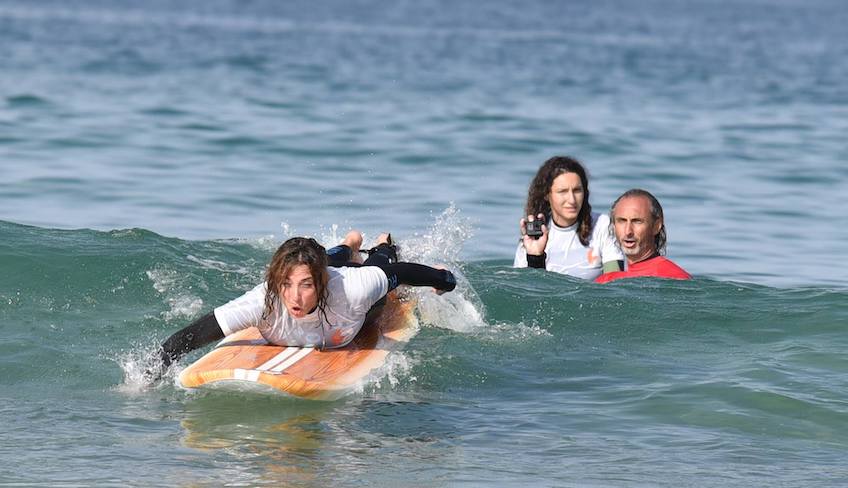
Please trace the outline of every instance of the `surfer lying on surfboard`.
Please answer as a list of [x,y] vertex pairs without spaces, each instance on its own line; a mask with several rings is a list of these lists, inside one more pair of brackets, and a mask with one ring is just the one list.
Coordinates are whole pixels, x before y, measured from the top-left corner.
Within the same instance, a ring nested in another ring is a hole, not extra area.
[[265,281],[243,295],[205,315],[167,339],[160,348],[161,365],[158,372],[151,371],[150,376],[154,381],[172,363],[187,353],[243,329],[256,326],[267,341],[275,345],[316,347],[321,349],[342,347],[354,338],[364,323],[369,310],[384,299],[386,294],[400,285],[431,286],[439,293],[453,290],[457,284],[451,271],[414,263],[398,262],[396,250],[389,234],[381,234],[378,245],[370,250],[364,263],[358,263],[362,236],[358,231],[350,231],[341,245],[327,250],[312,238],[296,237],[285,241],[273,255],[268,268]]

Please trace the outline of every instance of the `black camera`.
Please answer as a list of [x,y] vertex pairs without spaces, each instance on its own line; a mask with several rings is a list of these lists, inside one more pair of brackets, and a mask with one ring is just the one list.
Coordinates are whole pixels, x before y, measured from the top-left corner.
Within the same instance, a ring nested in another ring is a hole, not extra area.
[[543,235],[542,229],[543,221],[539,220],[535,220],[526,222],[525,227],[526,234],[532,238],[537,239]]

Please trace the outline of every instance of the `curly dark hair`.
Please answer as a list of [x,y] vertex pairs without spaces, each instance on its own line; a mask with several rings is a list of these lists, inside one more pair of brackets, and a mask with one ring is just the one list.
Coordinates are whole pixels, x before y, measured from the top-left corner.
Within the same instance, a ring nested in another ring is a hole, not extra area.
[[537,172],[529,187],[525,210],[525,216],[543,214],[547,222],[551,217],[551,208],[548,198],[554,179],[564,173],[575,173],[580,177],[584,192],[583,204],[578,214],[577,221],[579,223],[577,235],[581,243],[586,247],[589,243],[593,227],[591,213],[592,209],[588,199],[590,195],[587,172],[581,163],[576,159],[566,156],[554,156],[543,163]]
[[659,255],[665,255],[666,251],[667,235],[666,228],[664,222],[663,210],[659,202],[650,192],[639,188],[635,188],[627,191],[617,198],[612,204],[610,214],[610,224],[612,235],[614,235],[615,209],[617,204],[624,198],[637,197],[642,197],[647,199],[650,204],[650,213],[655,222],[660,219],[663,222],[658,233],[654,237],[654,243],[656,251]]
[[295,237],[287,240],[278,248],[271,260],[266,273],[267,287],[263,317],[269,317],[275,305],[279,300],[279,290],[295,266],[302,265],[308,266],[318,295],[318,310],[326,316],[325,308],[327,299],[329,275],[327,270],[328,260],[325,248],[313,238]]

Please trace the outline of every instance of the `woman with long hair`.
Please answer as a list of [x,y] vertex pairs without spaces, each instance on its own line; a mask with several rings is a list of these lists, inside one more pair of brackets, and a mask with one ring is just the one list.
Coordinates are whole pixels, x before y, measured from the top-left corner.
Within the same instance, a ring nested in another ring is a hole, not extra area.
[[368,251],[369,257],[362,264],[358,258],[363,237],[358,231],[350,231],[341,245],[327,250],[313,238],[297,237],[288,239],[277,250],[271,259],[264,281],[243,295],[215,309],[175,334],[163,343],[160,350],[161,363],[155,376],[160,376],[162,371],[186,353],[248,327],[256,326],[267,341],[275,345],[338,348],[350,342],[360,330],[370,309],[380,303],[387,293],[400,285],[431,286],[439,293],[453,290],[457,282],[450,271],[414,263],[398,262],[396,249],[389,234],[380,234],[377,246]]
[[556,156],[549,159],[540,167],[530,185],[524,213],[526,217],[520,219],[520,230],[522,237],[515,254],[514,267],[534,267],[591,280],[604,273],[622,270],[624,258],[609,230],[609,217],[605,214],[593,212],[589,200],[589,185],[587,173],[582,164],[574,158],[563,156]]

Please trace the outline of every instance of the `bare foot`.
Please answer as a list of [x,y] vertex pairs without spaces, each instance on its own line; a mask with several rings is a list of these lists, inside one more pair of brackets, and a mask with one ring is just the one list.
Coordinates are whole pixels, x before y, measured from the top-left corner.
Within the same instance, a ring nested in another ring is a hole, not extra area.
[[376,245],[384,244],[389,244],[390,238],[390,233],[382,233],[378,236]]
[[362,245],[363,239],[362,233],[356,230],[350,230],[345,237],[342,243],[350,248],[351,252],[351,261],[358,263],[362,263],[362,259],[360,255],[360,249]]

